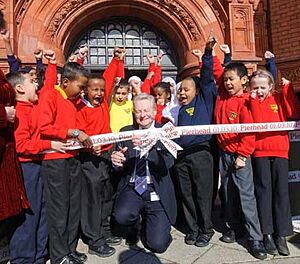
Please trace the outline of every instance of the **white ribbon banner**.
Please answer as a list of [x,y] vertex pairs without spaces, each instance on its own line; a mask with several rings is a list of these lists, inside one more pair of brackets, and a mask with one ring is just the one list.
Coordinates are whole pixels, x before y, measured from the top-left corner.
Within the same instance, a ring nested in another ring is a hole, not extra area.
[[[181,136],[200,135],[220,134],[227,133],[250,133],[274,131],[287,131],[300,130],[300,121],[290,121],[288,122],[253,123],[233,124],[206,125],[184,126],[176,127],[170,122],[165,125],[161,128],[157,128],[142,130],[137,130],[115,133],[96,135],[90,137],[94,145],[105,145],[130,140],[132,140],[133,136],[137,135],[141,135],[142,143],[140,148],[142,156],[143,155],[148,152],[159,139],[172,154],[176,158],[178,150],[183,150],[179,145],[172,141],[172,139],[177,138]],[[76,140],[67,141],[70,145],[69,149],[71,150],[83,148],[82,144]]]

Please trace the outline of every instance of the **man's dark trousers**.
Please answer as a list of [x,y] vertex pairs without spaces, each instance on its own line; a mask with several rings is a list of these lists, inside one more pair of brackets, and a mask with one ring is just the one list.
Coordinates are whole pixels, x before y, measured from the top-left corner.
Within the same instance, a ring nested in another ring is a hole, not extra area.
[[142,215],[142,220],[141,239],[145,247],[153,252],[160,253],[165,252],[172,240],[170,233],[171,229],[171,224],[165,211],[160,201],[150,201],[150,193],[154,191],[153,185],[148,185],[147,190],[140,196],[134,189],[134,184],[128,184],[121,192],[117,198],[116,201],[113,214],[117,223],[128,227],[133,226],[140,220],[140,215]]

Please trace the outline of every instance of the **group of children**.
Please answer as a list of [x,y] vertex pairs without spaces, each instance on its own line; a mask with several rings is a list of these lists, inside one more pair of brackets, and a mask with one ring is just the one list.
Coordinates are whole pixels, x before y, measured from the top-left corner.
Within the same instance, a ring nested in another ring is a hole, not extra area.
[[[225,54],[225,69],[214,54],[215,40],[211,35],[208,39],[203,56],[201,50],[193,50],[193,54],[199,59],[200,76],[186,77],[177,87],[174,80],[168,78],[161,80],[161,54],[156,60],[150,53],[147,57],[149,62],[148,74],[143,83],[136,75],[124,81],[124,58],[127,50],[115,47],[112,60],[102,75],[88,74],[82,65],[88,49],[81,47],[78,56],[72,57],[58,75],[54,51],[48,50],[43,53],[48,62],[46,71],[42,62],[42,50],[35,51],[38,64],[38,76],[33,68],[20,68],[9,44],[9,34],[5,29],[0,32],[6,45],[10,71],[6,78],[14,89],[16,98],[16,115],[14,119],[16,148],[22,168],[25,188],[30,207],[24,214],[24,221],[13,234],[10,245],[11,263],[45,263],[49,253],[52,263],[84,263],[88,257],[76,250],[80,230],[83,241],[88,244],[89,253],[104,257],[112,256],[116,251],[113,245],[121,244],[121,238],[113,235],[110,228],[116,175],[112,175],[110,157],[113,146],[109,144],[104,146],[93,146],[89,136],[106,133],[117,132],[123,127],[133,123],[133,106],[131,98],[140,93],[150,93],[155,97],[157,108],[156,122],[162,124],[170,121],[179,126],[265,122],[279,122],[299,118],[299,106],[290,81],[283,80],[281,93],[275,89],[274,71],[258,70],[249,78],[247,69],[243,63],[230,62],[230,48],[226,45],[221,45],[221,49]],[[288,132],[269,132],[259,133],[233,133],[216,135],[220,153],[220,164],[221,188],[224,206],[224,220],[226,227],[221,240],[227,243],[235,242],[242,222],[248,232],[249,252],[256,258],[265,259],[268,254],[289,255],[286,239],[292,232],[288,192],[288,153],[289,149]],[[213,140],[211,135],[184,136],[176,141],[182,148],[172,170],[174,181],[180,191],[178,202],[182,204],[187,227],[186,244],[201,247],[207,246],[214,233],[211,216],[214,182],[214,160],[211,148]],[[84,147],[81,151],[69,151],[67,141],[72,138],[80,141]],[[273,70],[275,64],[273,54],[266,52],[266,59]],[[38,78],[44,70],[44,76],[39,86]]]

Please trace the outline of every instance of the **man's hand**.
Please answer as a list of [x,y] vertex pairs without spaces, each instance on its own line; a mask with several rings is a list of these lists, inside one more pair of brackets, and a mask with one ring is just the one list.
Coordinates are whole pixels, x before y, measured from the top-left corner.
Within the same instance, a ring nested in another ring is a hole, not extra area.
[[60,141],[51,141],[51,149],[55,150],[62,153],[65,153],[67,149],[68,144]]
[[100,156],[102,151],[102,149],[101,145],[97,145],[99,146],[93,146],[93,154],[97,156]]
[[275,56],[272,52],[268,51],[266,51],[264,55],[265,57],[265,59],[270,59],[275,57]]
[[5,108],[6,112],[6,116],[7,120],[11,123],[14,123],[15,119],[15,115],[16,111],[13,106],[8,107],[7,105]]
[[5,29],[4,29],[0,31],[3,41],[8,42],[10,41],[10,34],[9,30]]
[[34,52],[35,58],[38,59],[42,59],[43,54],[43,50],[39,48],[37,48]]
[[149,63],[150,64],[156,63],[155,62],[155,60],[154,55],[150,54],[147,54],[147,59]]
[[79,130],[79,134],[77,138],[84,146],[84,147],[88,148],[92,148],[93,147],[93,143],[89,136],[85,133],[84,132]]
[[134,147],[140,146],[142,142],[141,141],[141,135],[133,135],[132,140],[132,142]]
[[125,148],[122,148],[118,151],[113,151],[112,155],[111,156],[111,160],[113,165],[117,167],[123,167],[123,165],[126,160],[124,153],[126,152],[128,148],[127,147],[123,147]]
[[235,161],[235,168],[238,169],[244,168],[246,165],[246,160],[245,162],[244,157],[238,156],[237,157]]
[[220,45],[220,47],[221,51],[225,54],[230,54],[231,52],[230,48],[227,44],[224,44]]
[[52,50],[45,50],[44,52],[44,56],[47,60],[53,64],[56,64],[56,56],[54,51]]

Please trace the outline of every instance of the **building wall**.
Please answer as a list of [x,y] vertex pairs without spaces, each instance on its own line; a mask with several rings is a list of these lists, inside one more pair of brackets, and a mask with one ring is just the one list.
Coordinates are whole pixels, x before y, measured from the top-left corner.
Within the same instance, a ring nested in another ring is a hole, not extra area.
[[269,0],[269,9],[270,15],[269,22],[270,28],[271,50],[275,53],[277,60],[279,70],[281,75],[287,78],[292,80],[297,91],[300,91],[300,0],[290,0],[286,1],[278,0]]
[[[32,54],[36,47],[49,48],[56,50],[59,64],[64,64],[66,52],[81,31],[94,22],[114,16],[133,16],[146,22],[163,31],[173,43],[176,43],[178,56],[180,60],[179,71],[181,77],[197,72],[197,61],[191,54],[191,49],[203,47],[211,30],[217,36],[219,43],[226,42],[231,45],[234,60],[240,60],[248,63],[249,69],[254,70],[257,63],[263,64],[262,58],[265,50],[269,49],[276,54],[280,73],[295,82],[295,86],[300,90],[300,75],[299,71],[300,57],[300,0],[283,1],[279,0],[155,0],[151,1],[145,0],[64,0],[60,1],[54,0],[0,0],[0,8],[4,10],[11,33],[11,39],[15,53],[24,64],[34,64],[34,58]],[[0,67],[7,69],[6,57],[3,44],[0,40]],[[222,60],[222,54],[217,49],[217,54]]]

